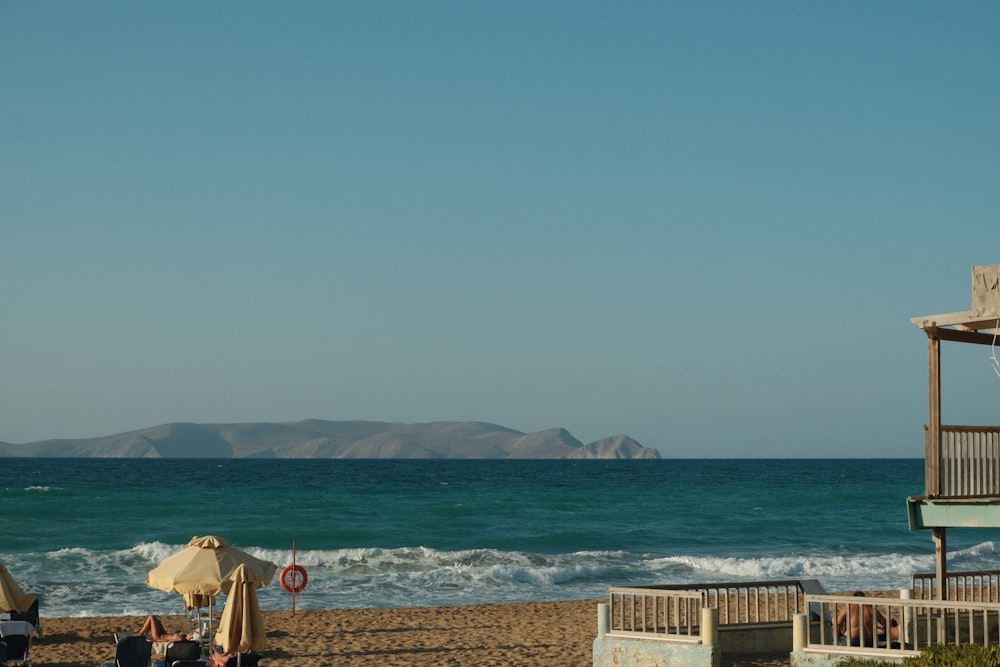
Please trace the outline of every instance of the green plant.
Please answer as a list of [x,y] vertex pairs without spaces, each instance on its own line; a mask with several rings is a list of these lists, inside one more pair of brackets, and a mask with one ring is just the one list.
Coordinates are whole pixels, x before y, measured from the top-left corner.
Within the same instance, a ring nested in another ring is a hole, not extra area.
[[864,659],[852,657],[838,663],[838,667],[900,667],[901,663],[893,661],[878,660]]
[[960,645],[956,646],[932,645],[923,649],[920,656],[906,658],[899,662],[883,660],[870,660],[851,657],[839,663],[839,667],[996,667],[1000,667],[1000,646],[986,647],[975,645]]

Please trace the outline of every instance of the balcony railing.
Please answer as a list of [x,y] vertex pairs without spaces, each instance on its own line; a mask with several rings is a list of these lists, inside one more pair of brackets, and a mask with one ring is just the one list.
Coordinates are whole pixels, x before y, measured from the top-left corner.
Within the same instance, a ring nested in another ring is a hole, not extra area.
[[943,498],[1000,497],[1000,426],[966,426],[942,425],[940,443],[935,443],[931,430],[926,427],[925,485],[927,497]]

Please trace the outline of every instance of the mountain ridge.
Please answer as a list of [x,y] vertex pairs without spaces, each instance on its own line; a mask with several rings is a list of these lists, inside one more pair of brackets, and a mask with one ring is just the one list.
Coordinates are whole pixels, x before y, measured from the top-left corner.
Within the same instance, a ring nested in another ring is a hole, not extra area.
[[488,422],[440,422],[414,423],[307,419],[293,422],[259,422],[204,424],[188,422],[174,422],[106,436],[77,439],[53,439],[21,444],[0,443],[0,457],[157,458],[353,458],[408,459],[660,459],[658,450],[645,447],[623,433],[584,445],[564,428],[552,428],[529,434]]

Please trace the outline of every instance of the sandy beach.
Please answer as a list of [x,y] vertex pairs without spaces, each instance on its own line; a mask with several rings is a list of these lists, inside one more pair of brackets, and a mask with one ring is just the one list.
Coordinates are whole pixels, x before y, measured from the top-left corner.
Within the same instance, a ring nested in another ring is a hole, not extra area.
[[[298,667],[326,667],[331,665],[420,667],[461,666],[487,667],[533,665],[556,667],[585,667],[592,664],[591,646],[596,634],[596,600],[441,607],[288,611],[264,611],[268,642],[261,665],[294,664]],[[113,632],[139,629],[143,617],[46,618],[42,615],[43,636],[32,645],[33,664],[48,667],[95,667],[114,659]],[[788,655],[755,657],[727,656],[723,665],[787,666]],[[167,616],[162,618],[168,631],[182,631],[186,624],[181,616]]]

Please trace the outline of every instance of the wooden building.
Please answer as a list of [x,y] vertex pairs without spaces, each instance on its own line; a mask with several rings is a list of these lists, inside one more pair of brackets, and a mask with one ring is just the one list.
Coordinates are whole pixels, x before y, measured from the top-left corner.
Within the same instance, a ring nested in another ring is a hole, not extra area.
[[937,599],[948,599],[947,568],[947,529],[959,527],[1000,527],[1000,426],[947,425],[941,422],[941,343],[944,341],[997,347],[1000,330],[1000,265],[983,265],[972,268],[972,309],[967,311],[911,318],[912,322],[923,330],[928,339],[928,415],[925,446],[925,495],[910,497],[907,502],[910,530],[932,529],[936,556]]

